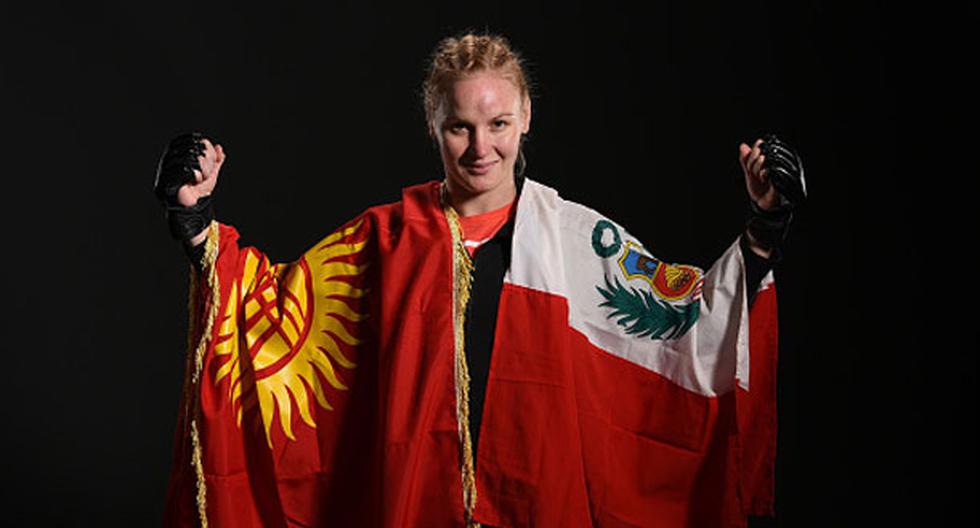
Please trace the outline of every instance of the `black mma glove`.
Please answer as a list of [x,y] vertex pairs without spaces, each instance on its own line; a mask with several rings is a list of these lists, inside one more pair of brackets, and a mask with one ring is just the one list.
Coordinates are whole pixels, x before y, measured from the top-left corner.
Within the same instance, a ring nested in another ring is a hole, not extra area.
[[803,165],[799,155],[773,134],[766,134],[759,148],[765,157],[764,164],[770,182],[779,194],[779,205],[771,210],[763,210],[751,199],[747,229],[755,240],[763,247],[773,252],[774,261],[780,260],[779,250],[788,233],[795,209],[806,201],[806,186]]
[[183,185],[195,182],[194,170],[201,170],[198,157],[204,155],[205,147],[203,141],[206,137],[198,132],[178,136],[171,141],[162,155],[158,165],[154,188],[154,193],[166,209],[166,216],[172,237],[187,242],[209,225],[214,217],[211,196],[199,198],[195,205],[188,207],[183,206],[177,202],[178,191]]
[[764,166],[767,170],[769,180],[780,194],[784,203],[789,203],[793,208],[803,204],[806,199],[806,188],[803,165],[799,155],[774,134],[768,134],[763,137],[763,142],[760,146],[760,150],[765,157]]

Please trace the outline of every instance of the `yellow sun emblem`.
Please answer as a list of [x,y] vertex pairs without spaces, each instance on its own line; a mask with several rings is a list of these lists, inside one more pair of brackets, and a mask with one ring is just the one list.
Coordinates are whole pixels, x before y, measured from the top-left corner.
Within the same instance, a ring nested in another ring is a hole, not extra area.
[[322,409],[333,410],[328,398],[328,389],[347,391],[340,369],[352,370],[357,366],[343,353],[361,342],[349,330],[366,316],[357,310],[358,301],[366,292],[352,284],[367,266],[358,262],[366,242],[364,236],[354,236],[363,220],[329,235],[294,263],[269,265],[268,259],[253,250],[248,251],[242,276],[233,286],[231,296],[221,320],[214,356],[220,365],[214,376],[215,385],[228,378],[228,394],[240,428],[243,414],[258,404],[268,444],[272,447],[271,427],[277,410],[282,431],[292,441],[294,410],[309,427],[316,428],[310,396]]

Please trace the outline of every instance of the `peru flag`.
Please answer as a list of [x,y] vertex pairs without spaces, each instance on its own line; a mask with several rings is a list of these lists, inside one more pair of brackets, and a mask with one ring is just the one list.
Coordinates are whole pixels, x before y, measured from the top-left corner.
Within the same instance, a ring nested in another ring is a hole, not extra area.
[[478,454],[476,519],[496,526],[600,526],[623,527],[744,526],[747,515],[772,515],[775,430],[776,303],[771,273],[765,278],[749,315],[743,258],[736,241],[705,274],[696,267],[660,262],[620,226],[587,208],[560,198],[555,191],[529,180],[522,191],[516,220],[512,261],[502,295]]

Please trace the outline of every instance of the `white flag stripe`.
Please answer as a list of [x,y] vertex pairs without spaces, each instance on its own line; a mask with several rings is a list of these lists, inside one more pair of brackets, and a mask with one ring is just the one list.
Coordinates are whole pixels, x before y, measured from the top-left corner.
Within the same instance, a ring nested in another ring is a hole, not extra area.
[[[627,247],[633,247],[648,257],[656,258],[619,224],[582,205],[562,199],[555,190],[529,179],[525,183],[517,207],[511,266],[505,277],[506,282],[564,297],[569,302],[569,324],[599,348],[666,377],[678,385],[700,394],[713,396],[733,390],[736,378],[746,389],[748,385],[748,308],[744,285],[744,264],[738,242],[733,243],[703,276],[703,281],[679,299],[668,299],[658,296],[648,279],[636,274],[626,277],[620,261]],[[671,339],[652,338],[639,332],[629,333],[626,327],[617,322],[622,316],[610,317],[614,309],[601,304],[607,300],[599,290],[619,282],[622,292],[642,300],[646,294],[657,296],[659,302],[680,310],[701,299],[696,323],[679,338]],[[611,252],[607,257],[600,256],[593,244],[595,227],[599,221],[608,222],[608,228],[600,231],[599,244]],[[763,286],[773,282],[769,273]]]

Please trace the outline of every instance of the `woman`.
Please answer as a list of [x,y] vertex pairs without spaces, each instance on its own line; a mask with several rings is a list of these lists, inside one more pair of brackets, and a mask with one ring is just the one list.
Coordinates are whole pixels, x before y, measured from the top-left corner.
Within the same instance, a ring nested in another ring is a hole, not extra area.
[[225,154],[222,147],[197,134],[176,138],[161,160],[155,191],[167,205],[172,234],[185,242],[197,270],[192,274],[191,349],[167,512],[167,524],[387,526],[535,525],[546,526],[735,526],[749,514],[770,513],[774,432],[772,349],[775,321],[772,301],[753,305],[752,356],[748,357],[748,307],[792,218],[789,199],[803,193],[802,167],[793,151],[772,137],[739,148],[754,213],[747,233],[708,271],[660,262],[620,226],[585,207],[561,199],[555,191],[522,176],[522,144],[531,124],[531,98],[520,58],[500,36],[466,35],[439,43],[424,88],[427,124],[442,153],[444,179],[406,188],[401,202],[371,208],[329,235],[292,264],[272,264],[256,248],[239,248],[234,228],[211,221],[210,201]]

